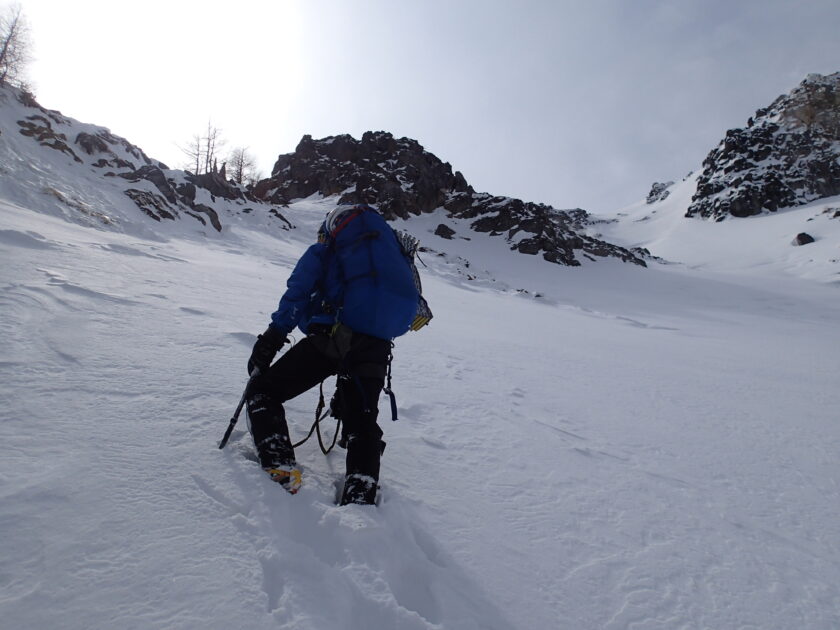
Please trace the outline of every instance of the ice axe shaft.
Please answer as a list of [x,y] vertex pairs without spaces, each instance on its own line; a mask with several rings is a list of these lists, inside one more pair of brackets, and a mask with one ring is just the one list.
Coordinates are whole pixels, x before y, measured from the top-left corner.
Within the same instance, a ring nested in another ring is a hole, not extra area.
[[218,448],[223,449],[227,443],[238,420],[240,414],[245,403],[250,386],[253,381],[259,374],[259,369],[255,368],[250,377],[234,414],[231,419]]

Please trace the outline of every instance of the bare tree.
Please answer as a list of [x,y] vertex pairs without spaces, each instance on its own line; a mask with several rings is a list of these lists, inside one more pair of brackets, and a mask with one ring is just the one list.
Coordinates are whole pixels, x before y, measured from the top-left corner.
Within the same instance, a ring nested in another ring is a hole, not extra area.
[[256,162],[254,157],[248,152],[247,147],[236,147],[230,153],[227,161],[228,173],[231,179],[240,184],[246,184],[256,174]]
[[203,165],[205,173],[216,172],[217,152],[223,147],[225,143],[221,136],[220,130],[212,125],[208,120],[207,132],[204,138],[203,157]]
[[0,17],[0,85],[8,84],[25,89],[29,89],[24,79],[24,69],[30,58],[30,44],[28,27],[20,5],[11,5]]
[[185,146],[178,146],[187,157],[188,161],[185,165],[185,169],[191,170],[197,175],[215,172],[218,159],[218,153],[225,144],[219,129],[213,126],[212,122],[208,121],[206,134],[195,134]]
[[179,146],[180,150],[187,156],[188,160],[184,165],[185,170],[190,170],[196,175],[201,174],[201,166],[202,144],[201,136],[197,134],[184,146]]
[[245,183],[247,187],[252,188],[260,181],[265,178],[263,172],[254,168],[246,178]]

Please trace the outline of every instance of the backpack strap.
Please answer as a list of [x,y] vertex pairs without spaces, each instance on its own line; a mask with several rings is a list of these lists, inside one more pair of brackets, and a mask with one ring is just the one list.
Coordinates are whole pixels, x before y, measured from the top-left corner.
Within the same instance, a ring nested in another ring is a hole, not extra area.
[[340,222],[333,229],[328,236],[333,239],[354,219],[363,213],[372,210],[368,205],[357,205],[348,209],[345,216],[343,216]]

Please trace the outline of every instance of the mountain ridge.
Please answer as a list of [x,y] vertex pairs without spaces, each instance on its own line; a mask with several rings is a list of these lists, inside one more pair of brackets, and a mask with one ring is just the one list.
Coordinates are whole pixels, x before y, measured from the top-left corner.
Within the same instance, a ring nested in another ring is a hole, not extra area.
[[[274,166],[271,177],[258,183],[254,191],[255,197],[275,203],[285,204],[316,194],[337,197],[339,202],[372,203],[389,219],[419,216],[442,208],[450,219],[469,219],[471,231],[504,237],[512,249],[524,254],[539,255],[547,261],[569,266],[580,266],[579,256],[592,260],[610,257],[643,266],[647,251],[629,250],[590,236],[587,231],[594,221],[583,209],[559,210],[548,205],[476,192],[461,174],[422,147],[416,140],[396,137],[386,131],[366,132],[359,141],[348,135],[333,136],[318,140],[305,135],[293,153],[281,155]],[[441,223],[436,233],[454,236],[454,229],[448,223]]]
[[[580,266],[583,262],[613,259],[642,266],[662,255],[640,239],[628,240],[614,230],[603,229],[604,217],[594,217],[581,208],[565,209],[476,191],[461,173],[410,138],[397,138],[387,131],[368,131],[358,140],[347,134],[317,139],[305,134],[293,152],[278,156],[270,177],[246,187],[225,179],[223,171],[199,174],[171,168],[107,129],[79,122],[39,105],[30,94],[4,86],[0,92],[0,165],[0,186],[11,200],[21,196],[27,206],[109,229],[136,229],[156,232],[147,219],[161,225],[180,224],[180,231],[220,234],[240,223],[277,235],[296,227],[289,217],[288,205],[315,196],[342,202],[374,203],[389,220],[407,220],[427,214],[440,219],[431,232],[442,239],[469,239],[481,235],[502,240],[508,249],[564,266]],[[671,181],[654,183],[646,200],[651,212],[678,212],[681,217],[709,219],[713,222],[770,214],[840,194],[840,72],[825,76],[811,74],[797,87],[756,112],[743,129],[732,129],[704,161],[702,170],[676,184]],[[672,191],[685,188],[688,179],[694,188],[688,200],[681,191],[679,204],[673,203]],[[805,228],[787,238],[799,244],[812,242]],[[837,218],[835,206],[824,207],[826,217]]]
[[[139,147],[101,127],[85,124],[40,106],[28,93],[4,87],[1,102],[8,113],[0,117],[4,132],[1,147],[8,163],[41,163],[42,169],[25,177],[17,173],[9,186],[19,189],[31,183],[40,190],[18,191],[14,193],[37,198],[44,190],[42,174],[47,173],[51,201],[56,202],[67,219],[82,213],[95,223],[112,229],[118,222],[138,222],[124,202],[126,198],[147,217],[160,224],[188,217],[219,233],[235,217],[263,215],[263,226],[275,231],[295,228],[281,210],[291,202],[316,194],[342,201],[375,203],[388,219],[405,218],[444,208],[451,218],[470,218],[469,231],[503,237],[512,250],[565,266],[579,266],[581,257],[591,261],[613,258],[645,267],[646,252],[629,250],[588,235],[589,215],[583,209],[558,210],[546,205],[475,192],[462,175],[411,139],[397,139],[387,132],[367,132],[359,142],[347,135],[315,140],[305,135],[294,153],[280,156],[271,177],[251,187],[240,186],[215,172],[198,175],[170,167],[146,155]],[[105,204],[99,197],[95,181],[110,191]],[[80,169],[89,186],[78,187]],[[44,149],[55,153],[44,160]],[[41,198],[35,207],[49,206]],[[442,224],[441,234],[453,228]]]

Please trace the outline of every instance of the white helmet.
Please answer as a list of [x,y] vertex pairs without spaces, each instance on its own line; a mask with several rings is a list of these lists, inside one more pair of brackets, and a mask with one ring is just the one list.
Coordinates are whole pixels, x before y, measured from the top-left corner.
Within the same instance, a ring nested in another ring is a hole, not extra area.
[[335,236],[336,231],[340,228],[345,219],[349,218],[351,214],[355,214],[370,207],[364,204],[341,204],[328,213],[322,227],[325,234],[331,237]]

